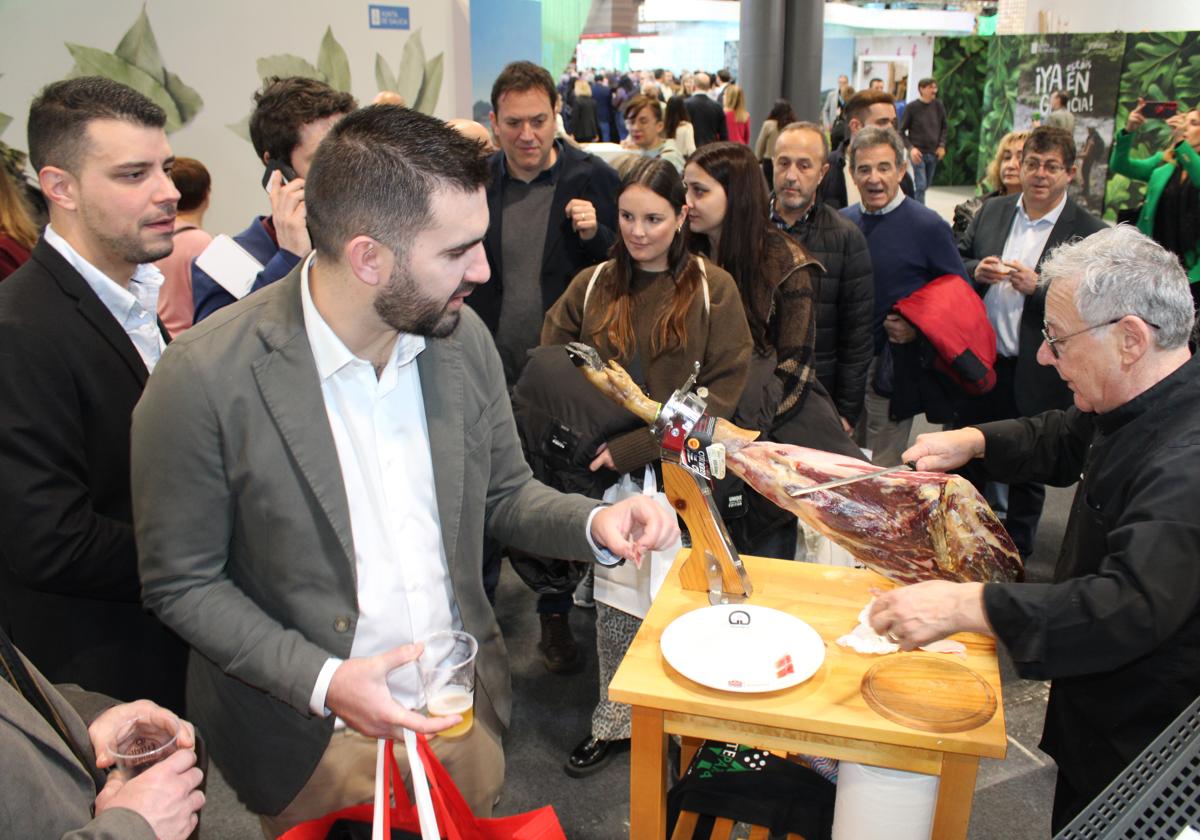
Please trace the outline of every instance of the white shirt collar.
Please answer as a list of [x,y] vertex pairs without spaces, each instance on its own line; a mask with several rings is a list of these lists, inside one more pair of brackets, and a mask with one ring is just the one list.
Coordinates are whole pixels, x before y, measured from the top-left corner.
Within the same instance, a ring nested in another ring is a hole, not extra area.
[[[323,318],[316,307],[311,295],[309,273],[316,256],[314,251],[305,260],[302,268],[301,285],[302,307],[306,331],[320,379],[324,381],[348,365],[357,362],[371,363],[359,358],[351,352]],[[426,347],[425,337],[404,333],[399,333],[387,365],[399,369],[414,361]]]
[[156,312],[158,294],[163,282],[163,276],[157,267],[150,263],[138,265],[130,279],[130,285],[128,289],[121,286],[87,260],[64,238],[54,230],[52,226],[47,225],[44,235],[46,242],[57,250],[70,265],[79,273],[118,322],[124,325],[135,306],[140,306],[147,312]]
[[1056,224],[1064,209],[1068,196],[1065,191],[1058,204],[1051,210],[1043,216],[1036,220],[1030,219],[1025,209],[1024,198],[1023,193],[1017,203],[1018,213],[1025,223],[1032,226],[1048,223],[1052,226]]
[[872,211],[867,209],[860,199],[860,206],[864,215],[887,215],[901,205],[906,197],[904,191],[898,188],[895,197],[885,206],[877,211]]

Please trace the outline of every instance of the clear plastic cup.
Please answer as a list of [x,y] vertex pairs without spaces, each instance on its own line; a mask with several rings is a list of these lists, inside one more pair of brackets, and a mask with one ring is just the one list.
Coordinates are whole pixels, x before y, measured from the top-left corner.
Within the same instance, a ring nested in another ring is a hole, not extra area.
[[139,718],[133,718],[126,722],[118,731],[109,749],[117,768],[123,772],[127,778],[133,778],[174,753],[177,749],[178,728],[167,728],[154,722]]
[[428,714],[434,716],[462,715],[463,721],[436,734],[440,737],[453,739],[465,736],[473,726],[473,707],[475,664],[478,645],[474,637],[462,631],[448,631],[434,634],[424,641],[424,651],[417,661]]

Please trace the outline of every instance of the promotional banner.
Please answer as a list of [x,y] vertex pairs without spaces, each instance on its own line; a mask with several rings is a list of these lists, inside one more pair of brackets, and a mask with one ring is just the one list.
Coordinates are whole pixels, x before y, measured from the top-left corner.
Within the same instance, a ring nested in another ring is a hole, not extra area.
[[1102,215],[1108,156],[1112,144],[1114,120],[1126,36],[1116,33],[1037,36],[1027,40],[1028,59],[1022,63],[1013,123],[1018,126],[1033,125],[1044,120],[1051,112],[1051,94],[1060,90],[1067,96],[1067,108],[1075,117],[1074,133],[1077,173],[1070,190],[1071,196],[1095,215]]

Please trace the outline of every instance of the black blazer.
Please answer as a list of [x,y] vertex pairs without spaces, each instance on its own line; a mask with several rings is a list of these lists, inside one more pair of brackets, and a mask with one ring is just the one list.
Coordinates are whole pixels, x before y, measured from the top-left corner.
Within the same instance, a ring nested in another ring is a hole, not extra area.
[[[126,333],[77,271],[51,246],[41,239],[28,262],[0,285],[0,482],[0,620],[11,638],[52,682],[68,682],[124,700],[147,697],[182,713],[186,646],[141,607],[132,521],[130,481],[130,418],[147,378],[147,368]],[[160,499],[160,504],[177,504],[180,500]]]
[[728,140],[728,128],[724,111],[721,105],[708,97],[706,93],[695,93],[684,100],[685,108],[693,125],[695,143],[697,148],[712,142]]
[[[1023,416],[1032,416],[1053,408],[1065,408],[1072,403],[1071,392],[1053,368],[1040,365],[1035,358],[1041,342],[1045,305],[1045,292],[1040,287],[1035,293],[1025,298],[1020,324],[1017,364],[1015,378],[1016,404]],[[957,245],[969,275],[973,282],[976,268],[982,258],[1002,254],[1015,216],[1019,195],[991,198],[984,203]],[[1086,237],[1105,228],[1104,224],[1069,197],[1035,266],[1038,270],[1051,250],[1065,242]],[[987,294],[987,284],[973,283],[980,296]]]
[[[541,266],[540,280],[544,313],[560,297],[576,274],[585,267],[604,261],[616,237],[617,223],[616,198],[620,183],[617,172],[597,157],[565,143],[557,143],[561,166],[550,211]],[[491,271],[490,281],[475,288],[466,302],[477,312],[494,336],[498,328],[504,285],[502,257],[503,187],[503,150],[489,157],[491,179],[486,193],[491,221],[483,244]],[[582,241],[565,214],[566,205],[574,198],[586,199],[596,207],[598,233],[589,241]]]

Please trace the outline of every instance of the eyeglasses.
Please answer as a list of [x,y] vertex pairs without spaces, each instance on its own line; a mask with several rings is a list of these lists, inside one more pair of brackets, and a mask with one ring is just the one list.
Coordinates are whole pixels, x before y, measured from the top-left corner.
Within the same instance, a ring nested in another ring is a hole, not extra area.
[[[1045,342],[1056,360],[1061,358],[1060,351],[1057,345],[1062,343],[1071,338],[1093,330],[1117,324],[1121,321],[1124,316],[1117,318],[1104,323],[1093,325],[1069,334],[1063,336],[1053,337],[1049,335],[1045,323],[1043,326],[1041,333]],[[1160,329],[1159,326],[1143,319],[1146,324],[1155,329]]]
[[1034,173],[1043,168],[1047,175],[1054,177],[1066,172],[1066,167],[1056,161],[1042,161],[1036,158],[1027,158],[1022,161],[1022,168],[1027,172]]

